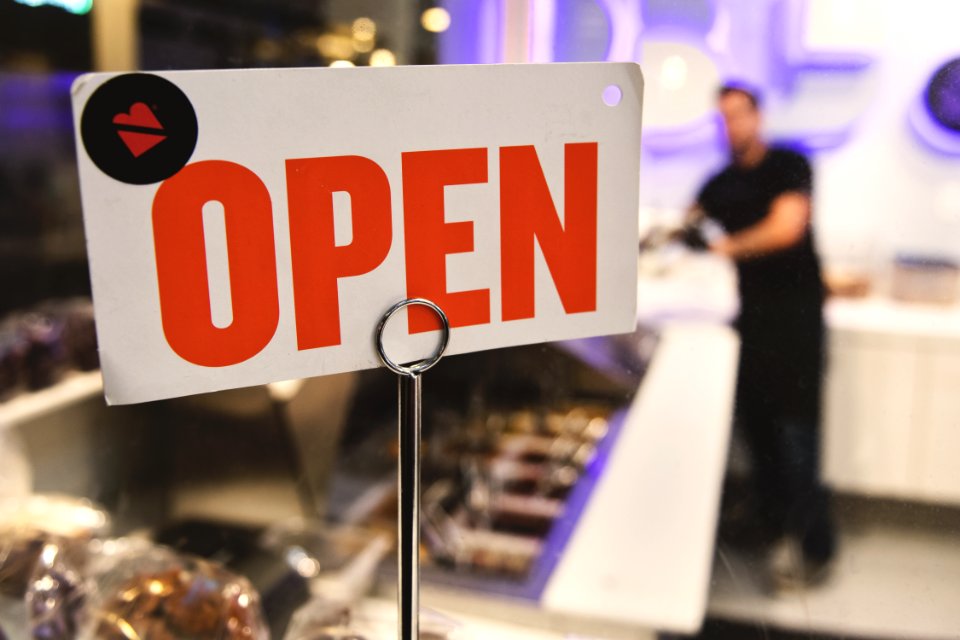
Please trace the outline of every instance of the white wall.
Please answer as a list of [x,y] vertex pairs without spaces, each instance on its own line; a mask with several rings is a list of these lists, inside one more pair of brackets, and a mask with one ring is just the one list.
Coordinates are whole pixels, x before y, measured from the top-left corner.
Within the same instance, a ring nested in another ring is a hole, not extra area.
[[837,150],[820,154],[817,160],[817,220],[822,251],[829,256],[871,252],[881,260],[901,251],[946,254],[960,261],[960,198],[953,194],[960,192],[960,158],[940,155],[927,149],[914,135],[907,125],[907,111],[934,70],[949,58],[960,56],[960,2],[937,0],[877,0],[875,10],[885,12],[885,39],[876,68],[873,100],[860,121],[850,142]]

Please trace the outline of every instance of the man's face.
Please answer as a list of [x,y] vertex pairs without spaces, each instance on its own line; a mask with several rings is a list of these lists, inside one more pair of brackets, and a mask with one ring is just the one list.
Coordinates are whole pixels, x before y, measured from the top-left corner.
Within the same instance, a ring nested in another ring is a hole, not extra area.
[[719,101],[719,110],[724,122],[726,133],[731,150],[734,155],[740,155],[747,151],[752,144],[759,139],[761,131],[761,119],[759,110],[753,106],[747,96],[738,92],[731,92],[721,97]]

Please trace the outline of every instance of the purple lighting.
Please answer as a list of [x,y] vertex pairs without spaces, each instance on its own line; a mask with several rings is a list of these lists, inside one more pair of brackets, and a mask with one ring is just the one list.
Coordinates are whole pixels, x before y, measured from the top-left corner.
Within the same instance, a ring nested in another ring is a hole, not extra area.
[[611,61],[633,61],[635,49],[643,27],[640,4],[639,0],[597,0],[608,15],[611,31],[609,47],[607,51],[606,60]]
[[925,95],[926,106],[934,120],[948,129],[960,133],[960,58],[956,58],[940,67],[929,82]]
[[439,37],[439,50],[440,60],[446,64],[496,63],[502,61],[502,39],[504,30],[502,0],[443,0],[442,5],[451,15],[450,27]]
[[946,128],[939,123],[933,120],[925,102],[922,98],[917,98],[912,104],[908,112],[907,117],[910,127],[919,139],[931,150],[947,155],[960,157],[960,135]]
[[[771,110],[779,110],[788,102],[792,114],[805,114],[777,134],[810,149],[830,149],[848,141],[862,112],[845,108],[851,98],[843,92],[811,94],[807,80],[828,76],[840,82],[847,78],[852,86],[874,62],[869,24],[858,31],[855,40],[847,45],[839,34],[851,15],[861,25],[857,11],[836,9],[828,0],[781,0],[756,4],[751,0],[515,0],[447,0],[441,0],[452,16],[451,28],[440,37],[440,60],[445,63],[487,63],[504,61],[505,46],[512,45],[511,58],[533,62],[640,61],[646,78],[648,107],[655,99],[689,106],[704,101],[696,89],[730,76],[749,78],[772,95]],[[718,130],[712,113],[690,107],[690,112],[645,122],[643,147],[648,152],[660,155],[715,148]],[[815,100],[829,100],[834,113],[852,113],[828,123],[817,119]],[[663,45],[678,44],[676,55],[663,54]],[[668,73],[684,63],[691,75]],[[650,45],[658,46],[660,58],[653,59]]]
[[[574,62],[607,59],[613,26],[608,13],[596,0],[556,0],[556,3],[539,3],[535,6],[554,5],[553,11],[554,15],[550,40],[553,56],[552,60],[559,62]],[[535,40],[540,37],[539,32],[533,36]],[[539,18],[535,18],[535,25],[539,22]]]
[[24,134],[32,131],[47,130],[72,131],[73,123],[70,107],[70,87],[77,74],[60,72],[51,74],[18,74],[0,73],[0,131],[5,135]]
[[928,82],[924,90],[912,103],[907,114],[908,123],[920,141],[933,151],[950,156],[960,156],[960,58],[956,58],[940,66]]
[[703,37],[711,30],[716,19],[717,11],[714,0],[684,0],[679,2],[675,0],[644,0],[642,7],[642,16],[644,24],[651,28],[666,25],[684,30],[691,34]]

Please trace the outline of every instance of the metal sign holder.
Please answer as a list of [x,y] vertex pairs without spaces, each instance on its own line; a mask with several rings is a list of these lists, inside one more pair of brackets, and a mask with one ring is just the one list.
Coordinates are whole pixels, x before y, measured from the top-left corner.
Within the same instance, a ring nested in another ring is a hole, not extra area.
[[[398,636],[401,640],[419,640],[419,549],[420,527],[420,478],[421,466],[420,451],[422,420],[421,394],[422,390],[421,375],[439,362],[448,344],[450,325],[446,314],[433,302],[420,298],[409,298],[395,304],[381,318],[376,329],[375,344],[378,357],[385,366],[398,375],[398,427],[399,449],[398,476],[398,607],[399,611]],[[405,365],[397,364],[386,354],[383,343],[383,333],[389,319],[399,310],[414,305],[429,307],[438,317],[441,325],[441,338],[434,355],[418,362]]]

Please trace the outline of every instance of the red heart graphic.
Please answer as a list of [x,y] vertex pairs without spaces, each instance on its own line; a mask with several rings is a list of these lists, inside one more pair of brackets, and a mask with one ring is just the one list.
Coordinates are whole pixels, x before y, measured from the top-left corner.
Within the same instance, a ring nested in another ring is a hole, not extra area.
[[128,113],[119,113],[115,115],[112,121],[118,127],[117,133],[125,145],[134,157],[139,157],[164,140],[166,136],[162,126],[149,106],[142,102],[136,102],[130,108]]
[[114,116],[112,122],[117,125],[135,126],[163,130],[162,126],[149,106],[142,102],[136,102],[130,108],[128,113],[119,113]]

